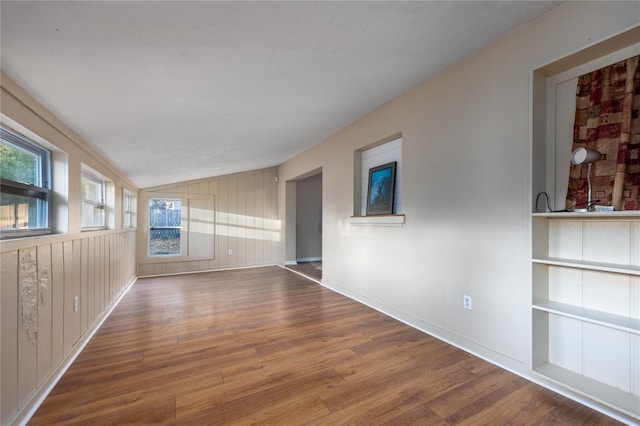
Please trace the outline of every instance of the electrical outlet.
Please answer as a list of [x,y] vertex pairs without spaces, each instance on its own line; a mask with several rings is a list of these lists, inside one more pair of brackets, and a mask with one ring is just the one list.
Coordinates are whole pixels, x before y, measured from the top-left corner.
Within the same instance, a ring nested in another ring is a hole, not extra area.
[[79,309],[79,301],[78,296],[75,296],[73,299],[73,312],[77,312]]
[[228,255],[231,256],[232,254],[232,249],[229,248],[228,251]]
[[471,296],[465,295],[463,295],[463,308],[468,310],[472,310],[472,300]]

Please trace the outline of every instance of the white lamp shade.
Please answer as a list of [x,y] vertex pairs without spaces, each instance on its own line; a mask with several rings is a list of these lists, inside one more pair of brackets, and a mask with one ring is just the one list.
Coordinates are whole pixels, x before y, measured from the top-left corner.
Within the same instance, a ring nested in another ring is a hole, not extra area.
[[592,163],[598,161],[602,159],[602,155],[599,151],[582,147],[576,149],[572,152],[571,159],[572,164],[576,165]]

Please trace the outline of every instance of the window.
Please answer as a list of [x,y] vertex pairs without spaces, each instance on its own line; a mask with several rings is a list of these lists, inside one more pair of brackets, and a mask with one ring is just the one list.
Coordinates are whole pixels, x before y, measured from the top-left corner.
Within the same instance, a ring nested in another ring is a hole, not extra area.
[[6,238],[47,234],[51,232],[50,227],[50,152],[24,137],[2,127],[0,131],[1,140],[0,151],[0,178],[1,182],[0,199],[0,230],[2,238]]
[[123,228],[136,228],[136,206],[137,200],[132,194],[125,190],[123,197]]
[[154,192],[143,194],[139,205],[145,206],[144,224],[142,232],[145,233],[146,247],[141,249],[140,254],[152,263],[170,262],[192,260],[209,260],[214,259],[214,239],[215,229],[214,196],[202,195]]
[[178,199],[161,199],[151,198],[149,201],[149,227],[148,256],[182,256],[182,200]]
[[97,229],[105,227],[105,181],[94,174],[86,170],[82,170],[81,179],[82,216],[82,228],[86,230],[89,229]]

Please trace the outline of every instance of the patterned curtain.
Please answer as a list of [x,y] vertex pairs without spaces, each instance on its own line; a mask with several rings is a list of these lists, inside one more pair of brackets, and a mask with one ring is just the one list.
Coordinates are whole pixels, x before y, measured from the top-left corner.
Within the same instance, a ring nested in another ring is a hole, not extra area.
[[[572,151],[579,147],[594,149],[605,155],[603,159],[592,164],[592,200],[600,200],[598,205],[613,206],[615,210],[640,210],[640,78],[639,55],[592,72],[579,77],[576,95],[576,107]],[[571,164],[566,203],[566,207],[587,208],[588,191],[587,178],[588,164],[576,165]]]

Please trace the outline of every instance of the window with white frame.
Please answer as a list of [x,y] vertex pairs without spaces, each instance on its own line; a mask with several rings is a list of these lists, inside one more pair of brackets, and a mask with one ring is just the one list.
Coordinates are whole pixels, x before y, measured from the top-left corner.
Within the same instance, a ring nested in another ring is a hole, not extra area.
[[215,228],[214,197],[206,195],[189,195],[173,193],[146,193],[139,204],[145,209],[145,215],[141,216],[141,220],[145,220],[143,232],[147,242],[145,250],[139,253],[152,262],[159,262],[181,260],[210,260],[214,258],[214,240]]
[[128,190],[124,190],[123,201],[123,228],[135,228],[136,226],[137,201],[136,197],[132,195]]
[[105,188],[106,184],[104,180],[87,169],[83,169],[81,175],[81,193],[82,215],[82,227],[84,230],[93,229],[100,229],[105,228]]
[[47,234],[51,232],[50,224],[51,198],[50,182],[51,152],[14,131],[4,128],[0,128],[0,178],[1,182],[0,199],[0,234],[2,238],[11,238]]
[[182,256],[182,199],[164,199],[150,198],[148,207],[149,211],[148,250],[148,256]]

